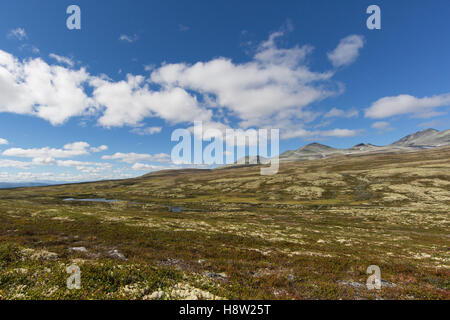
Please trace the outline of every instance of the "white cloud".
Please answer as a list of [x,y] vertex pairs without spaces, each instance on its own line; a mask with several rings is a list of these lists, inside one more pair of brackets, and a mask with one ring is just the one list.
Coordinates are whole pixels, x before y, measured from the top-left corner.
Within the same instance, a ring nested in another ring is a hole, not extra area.
[[122,34],[121,36],[120,34],[119,40],[127,42],[132,43],[138,40],[139,36],[138,38],[137,34],[131,35]]
[[395,129],[391,127],[389,122],[383,121],[377,121],[379,122],[375,122],[370,126],[373,128],[378,130],[378,134],[382,134],[385,132],[386,132],[394,130]]
[[158,133],[159,133],[162,131],[162,127],[149,127],[145,128],[134,128],[130,131],[133,133],[140,135],[152,135]]
[[9,144],[8,140],[4,139],[5,138],[0,138],[0,145],[8,145]]
[[25,29],[23,28],[15,28],[17,29],[13,29],[8,33],[8,37],[11,38],[15,38],[19,40],[22,40],[27,39],[27,35]]
[[50,57],[54,59],[59,63],[62,63],[67,65],[71,67],[75,66],[73,60],[67,57],[57,55],[53,53],[50,53],[49,56]]
[[208,120],[211,116],[211,112],[199,106],[197,99],[181,88],[168,87],[157,91],[150,90],[147,83],[145,83],[145,78],[141,76],[128,75],[126,81],[112,82],[106,80],[96,79],[92,80],[91,84],[95,87],[93,94],[95,100],[104,108],[103,115],[99,118],[98,122],[102,125],[107,127],[128,125],[133,126],[139,125],[142,120],[148,117],[158,117],[166,120],[172,123],[189,122],[196,120]]
[[342,129],[334,129],[330,130],[319,132],[319,135],[329,137],[350,137],[355,136],[358,132],[358,130]]
[[99,152],[105,151],[108,150],[108,146],[104,145],[102,145],[98,147],[91,147],[90,149],[91,151],[96,153]]
[[55,159],[51,157],[45,157],[47,158],[39,157],[35,157],[37,158],[33,158],[32,162],[33,164],[42,165],[51,165],[55,163]]
[[59,160],[56,162],[58,166],[63,167],[73,167],[75,168],[79,171],[87,173],[96,173],[112,169],[113,165],[109,163],[99,162],[78,161],[72,160]]
[[28,162],[18,161],[6,159],[0,159],[0,167],[4,168],[7,167],[13,168],[28,169],[31,167],[32,163]]
[[149,64],[151,65],[144,65],[144,70],[149,72],[155,69],[155,65],[153,64]]
[[324,118],[331,118],[335,117],[348,118],[357,117],[359,113],[358,110],[354,109],[347,110],[343,110],[335,108],[332,108],[331,110],[327,112],[324,116]]
[[107,173],[103,172],[82,172],[81,174],[77,173],[75,174],[67,172],[62,173],[48,172],[20,172],[12,174],[8,172],[0,172],[0,180],[10,182],[26,182],[41,181],[64,182],[72,182],[93,181],[105,179],[117,179],[130,178],[137,175],[130,172],[123,172],[114,170],[116,171]]
[[381,121],[377,122],[376,122],[371,125],[372,128],[378,129],[382,130],[388,128],[389,126],[389,122]]
[[246,63],[237,64],[226,58],[217,58],[207,62],[199,62],[193,65],[183,64],[167,64],[153,71],[151,75],[151,81],[168,88],[177,87],[198,92],[209,102],[209,107],[215,111],[219,109],[242,120],[240,126],[247,127],[269,122],[275,117],[282,119],[297,119],[302,109],[312,103],[340,93],[340,86],[329,81],[334,73],[328,72],[323,73],[310,71],[304,61],[312,51],[312,47],[308,45],[286,49],[276,47],[276,39],[283,35],[281,31],[270,35],[269,39],[260,45],[252,60]]
[[13,113],[37,116],[49,121],[54,125],[58,125],[63,123],[68,119],[72,117],[88,113],[89,106],[93,106],[93,101],[85,94],[83,86],[89,77],[88,73],[83,69],[75,70],[68,69],[61,66],[51,66],[39,58],[26,60],[21,62],[17,59],[8,53],[0,50],[0,95],[2,98],[0,101],[0,112],[9,112]]
[[160,169],[164,167],[158,166],[147,164],[140,163],[136,163],[131,167],[133,170],[142,171],[147,171],[162,170]]
[[350,35],[345,38],[341,39],[337,47],[332,51],[328,53],[328,57],[334,67],[339,67],[348,65],[352,63],[356,60],[359,55],[359,51],[364,45],[364,37],[360,35]]
[[401,95],[382,98],[373,103],[365,112],[365,116],[369,118],[375,118],[375,119],[391,117],[392,116],[411,113],[417,113],[415,114],[423,113],[428,111],[432,112],[435,107],[450,106],[450,94],[443,94],[430,97],[419,98],[409,95]]
[[85,142],[74,142],[76,143],[66,144],[62,149],[50,148],[51,147],[37,148],[26,149],[18,148],[11,148],[6,150],[2,153],[4,156],[8,156],[30,158],[36,158],[38,162],[46,161],[42,159],[68,158],[76,156],[89,155],[88,147],[89,149],[89,144]]
[[24,50],[32,52],[34,54],[39,54],[40,52],[39,48],[38,48],[33,45],[27,43],[23,43],[19,46],[20,50]]
[[157,162],[169,162],[171,157],[167,154],[163,153],[153,155],[149,154],[127,153],[119,153],[121,152],[110,155],[106,155],[102,157],[102,159],[107,160],[119,160],[119,161],[127,163],[132,164],[138,163],[140,161]]
[[[204,62],[198,62],[192,65],[183,63],[167,64],[151,70],[150,78],[128,74],[126,80],[114,81],[104,76],[92,76],[83,69],[76,70],[66,62],[67,67],[50,65],[40,59],[30,59],[21,61],[0,49],[0,112],[10,112],[37,116],[49,121],[54,125],[64,124],[70,117],[92,115],[98,116],[98,123],[104,127],[125,126],[141,127],[144,119],[154,117],[166,120],[169,124],[190,123],[199,119],[207,123],[227,127],[227,118],[238,118],[238,127],[244,128],[257,127],[270,127],[292,132],[315,119],[320,114],[305,108],[326,98],[343,93],[343,85],[332,80],[335,71],[316,72],[309,69],[307,61],[314,48],[309,45],[280,48],[276,42],[284,33],[280,31],[271,34],[266,42],[261,43],[252,59],[244,63],[236,63],[226,58],[217,58]],[[148,133],[156,133],[158,129],[149,129]],[[144,132],[136,128],[136,132]]]
[[354,136],[358,134],[359,130],[344,129],[336,128],[336,129],[320,131],[309,131],[305,129],[292,130],[287,132],[282,135],[282,138],[288,139],[298,137],[302,138],[323,137],[337,137],[341,138]]

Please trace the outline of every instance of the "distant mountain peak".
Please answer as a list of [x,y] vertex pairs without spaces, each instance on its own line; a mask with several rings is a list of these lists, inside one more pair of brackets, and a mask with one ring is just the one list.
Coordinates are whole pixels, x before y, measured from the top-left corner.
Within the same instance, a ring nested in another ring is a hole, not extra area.
[[315,142],[311,143],[305,146],[322,146],[329,147],[325,145],[320,143]]
[[418,133],[423,132],[439,132],[439,130],[433,128],[429,128],[421,131],[416,132]]
[[238,164],[243,164],[247,165],[252,164],[265,164],[269,163],[269,159],[259,155],[255,156],[248,156],[248,155],[240,159],[233,164],[235,164],[240,165]]
[[297,149],[300,150],[331,150],[336,149],[329,146],[315,142],[314,142]]
[[447,137],[449,136],[446,132],[442,132],[442,133],[438,130],[431,128],[427,128],[429,129],[422,130],[406,136],[397,141],[391,144],[394,146],[411,147],[433,147],[443,145],[447,143],[449,138]]

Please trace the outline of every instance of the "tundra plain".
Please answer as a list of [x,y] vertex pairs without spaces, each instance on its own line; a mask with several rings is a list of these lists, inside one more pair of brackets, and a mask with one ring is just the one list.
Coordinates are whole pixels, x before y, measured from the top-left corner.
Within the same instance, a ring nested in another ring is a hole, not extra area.
[[[281,163],[279,173],[273,176],[260,176],[259,166],[202,170],[163,171],[132,179],[67,185],[0,190],[0,299],[450,299],[450,147],[416,152],[333,157],[310,161]],[[367,290],[367,269],[372,264],[381,268],[382,286],[381,290]],[[81,290],[68,290],[66,266],[77,264],[81,271]],[[120,200],[112,202],[63,201],[68,198]]]

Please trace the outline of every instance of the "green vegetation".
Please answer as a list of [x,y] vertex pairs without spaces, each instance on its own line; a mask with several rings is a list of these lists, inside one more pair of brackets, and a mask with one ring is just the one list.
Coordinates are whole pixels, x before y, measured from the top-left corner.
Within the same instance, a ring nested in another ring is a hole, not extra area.
[[[0,299],[242,299],[450,299],[449,235],[450,219],[450,147],[414,153],[343,157],[293,163],[282,163],[278,174],[274,176],[260,176],[258,167],[160,172],[133,179],[58,186],[0,190]],[[384,283],[381,290],[367,290],[365,285],[368,265],[379,265]],[[66,289],[66,266],[77,264],[81,270],[81,290]],[[62,201],[66,198],[101,198],[122,200],[118,202],[104,203]],[[170,206],[181,206],[182,212],[171,212]]]

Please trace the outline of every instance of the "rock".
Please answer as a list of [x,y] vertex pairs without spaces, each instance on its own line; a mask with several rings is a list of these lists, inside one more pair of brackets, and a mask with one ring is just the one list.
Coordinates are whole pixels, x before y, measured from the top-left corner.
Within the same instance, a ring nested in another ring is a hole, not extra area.
[[84,247],[73,247],[69,248],[69,250],[77,252],[81,252],[86,253],[88,250]]
[[364,287],[364,285],[360,283],[354,281],[348,280],[340,280],[342,281],[338,281],[338,284],[346,286],[350,286],[356,288],[360,288]]
[[127,260],[125,256],[116,249],[112,249],[114,250],[110,250],[108,253],[110,257],[119,259],[123,260]]
[[[338,284],[347,286],[351,286],[355,288],[361,288],[365,287],[365,284],[363,284],[350,280],[341,280],[343,281],[338,281]],[[384,287],[396,287],[397,285],[388,281],[384,280],[381,280],[381,286]]]
[[381,280],[381,286],[384,287],[394,287],[398,286],[396,284],[385,280]]
[[208,272],[204,272],[204,275],[211,278],[221,280],[225,280],[229,277],[225,274],[227,273],[220,273]]
[[166,259],[168,260],[161,261],[160,260],[159,265],[166,266],[174,266],[178,265],[181,261],[182,260],[171,258]]

